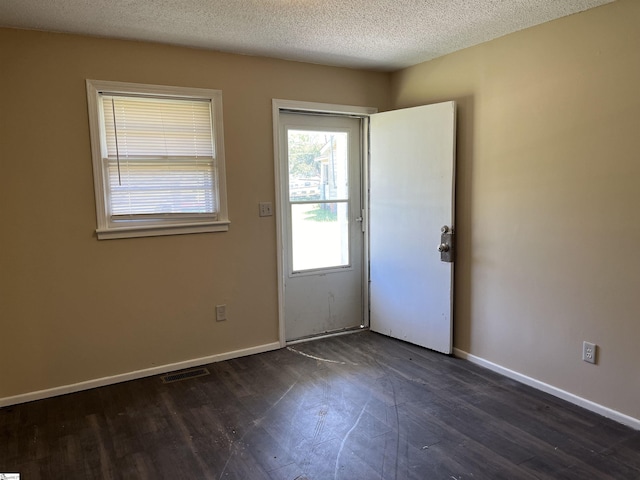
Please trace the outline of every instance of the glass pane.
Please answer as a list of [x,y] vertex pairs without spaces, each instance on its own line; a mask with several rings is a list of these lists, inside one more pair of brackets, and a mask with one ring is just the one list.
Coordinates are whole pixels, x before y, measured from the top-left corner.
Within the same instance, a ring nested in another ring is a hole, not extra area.
[[288,159],[289,181],[289,197],[291,201],[328,200],[348,200],[348,136],[347,132],[288,130]]
[[343,266],[349,265],[349,252],[348,203],[291,204],[293,271],[299,271],[313,269]]

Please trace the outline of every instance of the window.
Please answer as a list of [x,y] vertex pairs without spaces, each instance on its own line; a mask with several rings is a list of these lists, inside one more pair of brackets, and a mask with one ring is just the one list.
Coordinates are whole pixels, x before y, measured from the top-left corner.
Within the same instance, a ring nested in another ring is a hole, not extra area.
[[220,90],[197,89],[87,80],[87,88],[97,214],[97,236],[101,239],[222,231],[228,230],[229,223],[227,216],[222,121],[222,99]]

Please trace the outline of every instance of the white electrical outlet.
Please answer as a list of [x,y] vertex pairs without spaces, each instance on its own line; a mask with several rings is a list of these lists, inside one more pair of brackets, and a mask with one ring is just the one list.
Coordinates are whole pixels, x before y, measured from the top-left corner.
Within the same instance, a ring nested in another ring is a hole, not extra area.
[[584,341],[583,343],[582,358],[585,362],[596,364],[596,354],[597,346],[596,344]]
[[272,203],[270,202],[259,202],[259,216],[261,217],[272,216],[273,214]]
[[226,306],[227,305],[224,304],[220,305],[216,305],[216,321],[223,321],[227,320],[226,311]]

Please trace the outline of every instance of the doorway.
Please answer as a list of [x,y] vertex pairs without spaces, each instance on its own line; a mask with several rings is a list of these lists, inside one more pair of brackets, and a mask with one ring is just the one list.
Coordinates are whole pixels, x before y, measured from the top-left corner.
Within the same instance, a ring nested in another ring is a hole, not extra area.
[[[273,99],[273,108],[277,229],[279,336],[281,346],[296,340],[368,326],[368,290],[364,281],[368,276],[368,263],[365,239],[367,198],[362,185],[366,185],[366,170],[363,166],[368,124],[365,119],[377,109]],[[342,171],[338,171],[338,154],[343,156],[346,144],[347,162],[341,161]],[[315,153],[295,161],[296,153]],[[292,159],[289,159],[289,137],[291,137]],[[294,247],[299,255],[294,257]]]
[[363,289],[364,247],[362,171],[362,119],[347,116],[298,112],[279,112],[280,214],[282,221],[285,340],[289,342],[319,335],[361,328],[363,320],[364,304]]
[[293,341],[369,326],[375,331],[444,353],[452,352],[453,294],[455,152],[455,101],[376,114],[376,109],[276,100],[273,104],[278,246],[278,275],[280,342],[282,346]]

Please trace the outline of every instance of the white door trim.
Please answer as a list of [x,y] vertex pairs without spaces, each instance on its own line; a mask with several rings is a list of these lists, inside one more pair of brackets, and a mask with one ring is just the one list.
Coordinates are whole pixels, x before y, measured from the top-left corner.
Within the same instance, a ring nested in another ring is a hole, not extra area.
[[[280,115],[281,111],[298,112],[313,112],[338,115],[345,115],[366,118],[370,115],[378,112],[377,108],[308,102],[277,99],[272,99],[274,158],[275,194],[276,231],[277,235],[277,260],[279,341],[281,348],[286,346],[284,311],[284,279],[285,271],[283,262],[284,254],[282,211],[281,190],[280,143]],[[365,272],[363,276],[365,297],[364,307],[368,306],[368,254],[367,241],[365,241]],[[368,164],[364,161],[363,170],[363,195],[365,202],[363,207],[366,212],[368,205]],[[363,137],[363,154],[368,157],[368,135],[365,130]],[[366,318],[368,315],[368,307],[364,308]]]

